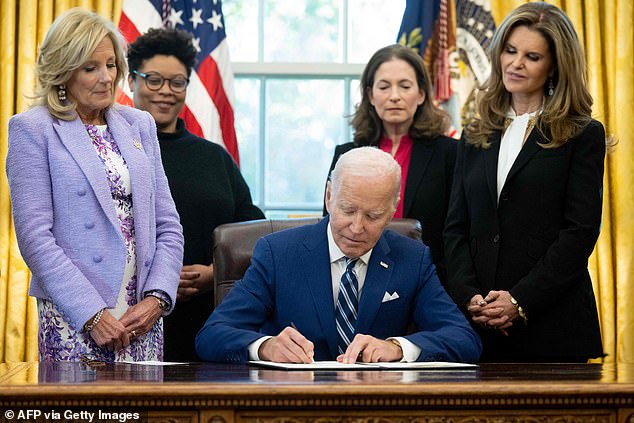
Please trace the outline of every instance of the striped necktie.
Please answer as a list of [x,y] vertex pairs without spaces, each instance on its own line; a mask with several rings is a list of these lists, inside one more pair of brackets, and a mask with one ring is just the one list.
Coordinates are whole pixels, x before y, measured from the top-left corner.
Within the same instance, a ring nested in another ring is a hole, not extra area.
[[346,258],[346,270],[342,276],[336,306],[336,327],[339,335],[338,348],[339,354],[343,354],[353,339],[356,327],[358,303],[358,282],[354,271],[354,267],[358,259],[354,259]]

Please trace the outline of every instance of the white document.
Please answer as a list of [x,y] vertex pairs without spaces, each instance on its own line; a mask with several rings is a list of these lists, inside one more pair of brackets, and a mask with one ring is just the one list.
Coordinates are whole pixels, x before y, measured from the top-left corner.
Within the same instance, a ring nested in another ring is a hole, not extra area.
[[358,363],[346,364],[335,361],[319,361],[311,363],[281,363],[269,361],[258,360],[254,360],[247,363],[258,366],[274,368],[286,370],[349,370],[372,369],[377,370],[377,366],[371,363]]
[[420,370],[429,369],[454,369],[465,368],[463,369],[477,368],[478,366],[474,364],[447,362],[414,362],[410,363],[404,362],[359,363],[345,364],[335,361],[319,361],[307,364],[301,363],[279,363],[275,362],[258,360],[247,362],[252,365],[287,370],[395,370],[416,369]]
[[189,364],[185,362],[164,362],[160,361],[150,360],[148,361],[122,361],[123,363],[132,364],[139,364],[153,366],[163,366],[178,365]]

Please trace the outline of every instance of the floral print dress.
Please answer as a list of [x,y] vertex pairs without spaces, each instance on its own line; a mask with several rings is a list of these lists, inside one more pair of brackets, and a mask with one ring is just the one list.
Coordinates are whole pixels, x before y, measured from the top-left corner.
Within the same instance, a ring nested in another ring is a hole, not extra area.
[[[50,300],[38,298],[39,328],[39,361],[80,361],[82,357],[107,361],[124,361],[163,360],[163,322],[161,317],[147,334],[134,338],[129,346],[117,352],[110,352],[97,346],[89,334],[72,327],[65,318],[63,311]],[[127,251],[123,280],[115,308],[106,310],[119,320],[124,315],[128,308],[136,304],[137,290],[136,261],[136,249],[132,195],[128,167],[116,143],[106,125],[85,125],[94,147],[104,167],[118,219],[120,229]]]

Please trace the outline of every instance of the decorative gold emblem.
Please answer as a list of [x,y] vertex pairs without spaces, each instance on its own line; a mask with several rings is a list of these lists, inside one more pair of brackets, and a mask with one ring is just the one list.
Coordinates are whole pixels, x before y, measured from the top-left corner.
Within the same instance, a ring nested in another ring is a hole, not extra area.
[[133,139],[133,143],[134,147],[138,149],[139,151],[143,151],[143,149],[142,145],[140,141],[136,139]]

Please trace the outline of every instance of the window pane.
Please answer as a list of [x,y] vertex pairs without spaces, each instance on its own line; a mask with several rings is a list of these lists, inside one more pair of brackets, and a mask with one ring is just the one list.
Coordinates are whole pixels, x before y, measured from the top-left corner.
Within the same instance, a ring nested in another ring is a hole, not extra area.
[[354,134],[354,130],[350,124],[352,117],[355,112],[358,105],[361,101],[360,84],[360,79],[351,79],[349,83],[350,99],[349,110],[346,112],[348,117],[347,122],[348,124],[346,130],[347,130],[348,138],[342,141],[343,143],[353,141]]
[[366,63],[375,51],[382,47],[396,42],[405,6],[405,0],[348,0],[349,29],[348,34],[348,63]]
[[267,134],[266,138],[265,205],[266,209],[292,207],[298,209],[321,210],[326,178],[331,161],[335,145],[343,142],[348,133],[343,131],[344,107],[343,95],[345,83],[343,80],[312,80],[270,79],[266,83]]
[[352,79],[350,82],[350,86],[351,110],[347,111],[350,114],[354,113],[358,104],[361,102],[360,79]]
[[222,5],[226,27],[227,41],[229,47],[231,60],[237,62],[257,62],[258,58],[258,0],[241,0],[239,1],[226,1]]
[[266,0],[264,8],[264,62],[341,62],[341,44],[339,40],[339,13],[340,9],[338,0]]
[[260,194],[261,190],[259,174],[260,164],[260,158],[258,153],[260,129],[259,121],[260,107],[259,99],[260,83],[259,79],[247,78],[235,78],[235,94],[236,99],[235,116],[235,125],[240,155],[241,171],[250,188],[254,203],[261,204],[261,198]]

